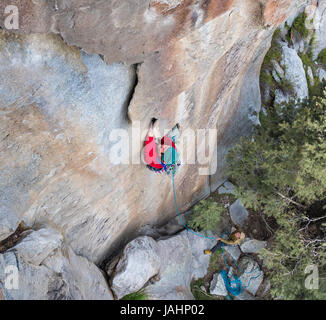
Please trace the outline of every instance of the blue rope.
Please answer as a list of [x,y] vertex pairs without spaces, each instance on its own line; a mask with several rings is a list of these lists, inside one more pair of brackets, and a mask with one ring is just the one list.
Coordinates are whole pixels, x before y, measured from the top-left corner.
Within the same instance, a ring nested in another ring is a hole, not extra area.
[[[235,280],[231,280],[226,271],[222,270],[220,273],[222,277],[228,292],[235,296],[239,295],[242,291],[242,288],[246,288],[249,287],[251,281],[259,277],[262,271],[255,277],[251,277],[248,282],[247,286],[243,286],[241,280],[237,276],[233,275]],[[206,236],[196,232],[191,229],[187,225],[184,221],[178,209],[176,198],[174,178],[175,174],[176,173],[172,172],[172,181],[174,200],[175,205],[178,216],[181,222],[186,229],[190,232],[200,237],[205,238],[212,240],[216,240],[215,237]],[[248,271],[250,272],[246,272],[241,268],[239,267],[229,250],[227,250],[233,261],[235,265],[242,273],[246,273],[250,274],[259,269],[258,267],[254,270]],[[224,248],[224,244],[222,244],[222,247],[224,262],[229,271],[230,269],[227,263],[225,256]],[[226,297],[230,299],[230,295]]]
[[222,277],[225,284],[225,286],[228,292],[235,296],[239,295],[242,291],[242,285],[241,281],[238,277],[234,276],[235,280],[230,280],[226,271],[224,270],[223,269],[220,273]]
[[[255,272],[259,270],[259,274],[258,275],[254,277],[250,277],[250,278],[247,285],[245,286],[243,285],[241,286],[245,289],[249,287],[252,280],[256,279],[261,276],[262,272],[258,267],[253,270],[247,272],[240,267],[236,262],[229,250],[227,250],[229,255],[231,256],[233,262],[238,269],[244,274],[250,274]],[[224,261],[225,264],[228,269],[229,271],[230,269],[230,268],[227,263],[225,256],[224,248],[224,244],[222,244],[222,248]],[[237,278],[235,275],[234,277],[237,279]],[[239,281],[241,282],[240,278]]]
[[[222,277],[226,288],[228,292],[235,296],[239,295],[242,291],[242,283],[239,277],[232,275],[230,278],[225,270],[222,270],[220,273]],[[229,272],[230,268],[225,257],[224,244],[222,244],[222,249],[225,266],[226,266]],[[228,252],[236,266],[238,267],[238,265],[236,264],[234,259],[230,252],[228,250]],[[234,278],[234,280],[229,279],[233,276]],[[234,284],[235,286],[235,287],[233,286]]]

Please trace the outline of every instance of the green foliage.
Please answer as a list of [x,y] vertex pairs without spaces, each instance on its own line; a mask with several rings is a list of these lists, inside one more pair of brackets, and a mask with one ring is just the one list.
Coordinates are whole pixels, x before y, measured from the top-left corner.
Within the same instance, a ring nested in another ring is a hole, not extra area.
[[309,66],[313,68],[314,66],[313,58],[312,56],[312,52],[310,51],[307,53],[299,53],[299,55],[303,63],[303,65],[308,67]]
[[204,284],[204,281],[201,277],[200,279],[192,281],[190,287],[196,301],[197,300],[214,300],[212,296],[203,291],[201,288]]
[[292,28],[296,30],[298,32],[305,38],[307,38],[309,34],[309,29],[306,28],[305,24],[306,18],[306,14],[303,12],[295,19],[292,25]]
[[[316,72],[316,66],[313,60],[313,55],[311,50],[310,50],[306,53],[299,53],[299,55],[303,63],[306,73],[307,82],[310,96],[321,96],[325,87],[325,83],[320,81],[318,77],[313,77],[315,78],[311,79],[308,73],[308,68],[310,67],[313,73]],[[310,80],[313,80],[314,84],[312,85]]]
[[138,291],[138,292],[131,293],[127,295],[120,299],[123,300],[147,300],[148,298],[147,294],[142,291]]
[[219,270],[224,266],[224,262],[222,259],[222,266],[221,264],[222,248],[220,248],[215,251],[215,252],[211,254],[210,260],[208,268],[208,272],[213,273],[217,273],[215,272]]
[[196,300],[224,300],[224,297],[217,296],[213,295],[211,295],[201,289],[202,286],[206,287],[206,288],[210,286],[210,285],[213,275],[224,267],[225,267],[224,261],[222,255],[222,249],[220,248],[215,252],[211,254],[210,259],[210,260],[207,272],[204,278],[196,279],[198,280],[193,280],[191,284],[191,290]]
[[272,75],[272,72],[274,69],[273,63],[276,62],[280,63],[282,56],[282,51],[280,43],[282,36],[280,29],[276,29],[272,39],[271,46],[264,59],[261,70],[260,79],[260,84],[262,88],[267,87],[270,89],[270,97],[267,99],[270,101],[263,101],[268,104],[268,103],[273,100],[275,90],[278,88],[287,93],[292,94],[293,92],[293,87],[292,83],[288,80],[279,75],[280,83],[276,82]]
[[322,95],[324,89],[326,85],[326,80],[320,81],[318,77],[316,77],[314,78],[314,82],[315,82],[313,86],[312,87],[308,81],[309,95],[312,96],[318,96]]
[[293,86],[293,85],[290,80],[289,80],[285,78],[280,78],[280,82],[279,86],[281,89],[283,91],[290,94],[290,95],[293,94],[294,87]]
[[289,26],[288,25],[287,30],[288,30],[285,36],[285,40],[289,43],[287,44],[290,44],[292,43],[291,32],[291,27]]
[[326,48],[322,50],[319,54],[317,60],[318,62],[326,66]]
[[[266,115],[260,114],[261,126],[255,128],[253,138],[243,138],[239,144],[229,152],[228,159],[229,173],[233,181],[237,183],[236,196],[240,198],[246,207],[261,211],[266,215],[274,218],[277,226],[271,248],[264,251],[270,270],[270,275],[272,287],[271,294],[275,297],[286,299],[326,299],[326,291],[307,290],[304,286],[305,268],[309,263],[318,264],[320,273],[325,273],[326,260],[325,231],[320,224],[324,219],[314,221],[311,217],[313,207],[321,200],[326,199],[326,91],[319,97],[314,97],[298,105],[292,101],[287,105],[276,106],[268,109]],[[314,213],[317,217],[326,216],[326,207]]]
[[[309,92],[310,97],[311,96],[321,96],[325,87],[325,81],[320,81],[318,77],[314,77],[313,82],[314,80],[314,85],[311,85],[310,78],[307,71],[309,67],[311,68],[313,72],[316,72],[316,66],[313,60],[313,55],[311,50],[310,50],[306,52],[308,53],[299,53],[299,55],[303,63],[306,73],[307,80]],[[320,63],[322,63],[323,59],[324,59],[325,66],[326,64],[326,51],[325,49],[325,53],[321,53],[318,58]],[[323,58],[323,54],[325,54],[325,57]]]
[[316,33],[312,33],[314,34],[312,35],[309,43],[310,48],[313,48],[316,44],[317,42],[316,37]]
[[272,75],[269,71],[264,70],[264,71],[261,72],[260,78],[260,82],[265,84],[271,87],[275,85],[275,81]]
[[202,200],[194,206],[193,212],[190,218],[189,225],[191,228],[197,231],[216,231],[218,227],[221,220],[221,216],[225,209],[222,205],[215,202],[211,200]]
[[280,29],[277,29],[274,33],[271,43],[271,46],[269,50],[265,56],[262,67],[262,69],[266,70],[271,68],[273,67],[272,62],[274,60],[278,62],[280,62],[282,58],[281,49],[281,47],[279,41],[281,37],[281,33]]

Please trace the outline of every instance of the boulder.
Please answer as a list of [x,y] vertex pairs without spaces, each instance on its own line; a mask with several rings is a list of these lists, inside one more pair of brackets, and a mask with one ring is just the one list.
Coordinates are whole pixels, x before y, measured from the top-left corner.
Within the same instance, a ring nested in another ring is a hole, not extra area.
[[204,254],[204,250],[213,246],[216,240],[199,237],[191,232],[185,230],[177,235],[164,239],[156,241],[151,238],[146,236],[137,238],[128,244],[125,248],[115,270],[112,275],[112,289],[116,296],[120,298],[128,294],[139,290],[145,285],[145,292],[150,299],[170,299],[174,300],[179,299],[183,300],[194,299],[190,289],[190,284],[193,279],[197,279],[202,277],[206,274],[209,263],[210,257]]
[[237,225],[241,227],[248,216],[248,212],[239,199],[238,199],[230,206],[229,210],[232,222]]
[[161,256],[159,256],[159,248],[155,240],[147,236],[139,237],[127,244],[119,261],[115,269],[112,281],[111,288],[117,298],[119,299],[126,295],[137,291],[142,288],[149,279],[158,274],[161,264]]
[[214,239],[210,239],[198,236],[191,232],[187,231],[183,231],[182,235],[186,236],[188,240],[190,251],[191,249],[191,269],[188,270],[191,272],[191,278],[196,280],[205,276],[206,274],[210,259],[210,256],[203,254],[205,249],[213,247],[216,243],[214,235],[210,232],[207,233],[207,236]]
[[197,236],[186,230],[179,234],[166,240],[161,240],[157,242],[162,263],[160,269],[158,281],[146,287],[145,291],[148,295],[150,299],[175,300],[190,300],[194,299],[190,289],[190,284],[193,279],[197,279],[205,275],[209,264],[210,256],[202,254],[204,250],[214,245],[215,241],[200,237]]
[[249,239],[247,238],[240,246],[241,251],[245,253],[256,253],[263,248],[266,247],[266,241],[262,241],[254,239]]
[[63,240],[62,235],[58,231],[51,229],[46,228],[42,228],[29,234],[20,242],[11,249],[21,256],[24,261],[37,266],[41,264],[45,258],[49,256],[55,249],[60,248]]
[[314,44],[312,47],[313,54],[313,58],[316,59],[317,58],[319,53],[325,48],[326,48],[326,1],[324,0],[320,0],[317,5],[316,8],[314,16],[313,14],[312,16],[314,20],[313,25],[312,25],[315,31],[315,39]]
[[326,71],[324,69],[320,68],[319,68],[317,72],[319,80],[321,81],[326,80]]
[[238,260],[241,254],[241,252],[239,248],[239,246],[234,246],[228,245],[230,246],[225,246],[225,250],[226,254],[228,254],[236,261]]
[[228,181],[225,181],[222,186],[218,188],[218,193],[221,194],[232,194],[234,193],[234,189],[235,189],[234,185]]
[[44,260],[43,265],[54,271],[57,276],[56,285],[58,285],[61,281],[64,285],[64,287],[56,292],[54,297],[49,296],[49,299],[56,299],[58,298],[68,300],[113,300],[113,296],[103,273],[97,266],[86,258],[75,254],[73,250],[68,246],[64,246],[59,252],[59,250],[53,255]]
[[[113,297],[104,277],[100,269],[87,259],[83,257],[76,255],[71,248],[63,243],[61,234],[52,229],[40,229],[29,234],[22,241],[12,248],[0,255],[0,290],[4,298],[10,300],[111,300]],[[17,271],[17,282],[11,280]]]
[[282,52],[282,56],[281,65],[285,71],[283,79],[289,82],[291,86],[291,94],[292,98],[296,100],[300,100],[304,99],[308,97],[308,87],[305,70],[304,69],[303,64],[295,49],[289,48],[286,43],[282,42],[281,44]]
[[258,264],[255,260],[250,257],[243,257],[239,262],[239,266],[243,271],[243,272],[240,277],[239,277],[242,283],[243,288],[249,293],[254,296],[255,296],[257,291],[263,280],[264,276],[264,275]]
[[8,237],[13,233],[14,233],[18,226],[20,221],[19,220],[16,215],[12,214],[9,210],[6,210],[6,207],[1,207],[1,204],[0,206],[0,242],[7,238]]
[[290,95],[282,90],[280,89],[275,89],[275,95],[274,104],[281,105],[284,103],[288,103],[290,99]]
[[227,296],[228,294],[227,290],[225,286],[224,281],[220,273],[215,273],[217,274],[214,274],[213,278],[210,284],[210,294],[212,294],[220,296]]
[[307,68],[307,72],[308,80],[311,86],[314,86],[315,82],[314,79],[314,75],[311,67],[310,66]]

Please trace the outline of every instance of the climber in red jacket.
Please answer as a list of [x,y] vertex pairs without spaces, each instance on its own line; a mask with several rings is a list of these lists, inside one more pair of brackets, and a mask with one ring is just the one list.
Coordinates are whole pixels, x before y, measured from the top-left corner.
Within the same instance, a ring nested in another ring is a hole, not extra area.
[[[166,134],[159,142],[161,143],[156,143],[154,135],[156,130],[155,126],[157,123],[157,119],[153,118],[147,135],[145,140],[144,155],[144,160],[146,163],[148,168],[154,171],[158,172],[162,172],[166,166],[172,165],[174,163],[178,163],[179,157],[174,141]],[[175,127],[178,128],[178,125]]]

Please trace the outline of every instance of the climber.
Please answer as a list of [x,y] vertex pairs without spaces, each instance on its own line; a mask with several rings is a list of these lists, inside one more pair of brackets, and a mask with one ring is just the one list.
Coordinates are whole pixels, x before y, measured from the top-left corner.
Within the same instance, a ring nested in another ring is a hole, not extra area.
[[223,244],[223,243],[227,245],[237,245],[241,243],[242,243],[245,238],[245,233],[241,230],[239,226],[235,225],[236,229],[236,230],[231,233],[228,240],[218,237],[216,237],[217,243],[211,250],[204,250],[204,253],[208,255],[209,255],[217,251]]
[[175,145],[174,139],[179,133],[179,128],[178,124],[166,135],[160,139],[155,139],[155,135],[157,137],[158,123],[157,119],[153,118],[148,132],[145,140],[144,155],[144,159],[146,163],[148,168],[153,171],[160,173],[164,171],[169,172],[172,168],[174,171],[176,167],[180,165],[179,154]]

